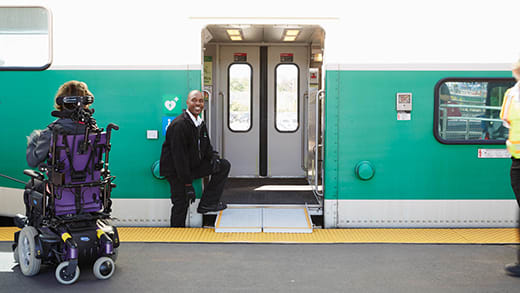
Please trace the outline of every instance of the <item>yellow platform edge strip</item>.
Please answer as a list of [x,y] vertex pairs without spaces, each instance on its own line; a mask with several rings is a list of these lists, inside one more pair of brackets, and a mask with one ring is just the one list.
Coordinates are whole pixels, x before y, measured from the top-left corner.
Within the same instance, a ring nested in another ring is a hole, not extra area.
[[[422,244],[519,244],[520,240],[517,229],[510,228],[454,229],[316,229],[311,233],[242,233],[232,232],[216,233],[214,228],[171,228],[149,227],[118,227],[120,242],[149,242],[196,243],[313,243],[318,244],[327,243],[331,244],[338,243],[399,243]],[[0,241],[13,241],[15,232],[20,229],[13,227],[0,227]]]

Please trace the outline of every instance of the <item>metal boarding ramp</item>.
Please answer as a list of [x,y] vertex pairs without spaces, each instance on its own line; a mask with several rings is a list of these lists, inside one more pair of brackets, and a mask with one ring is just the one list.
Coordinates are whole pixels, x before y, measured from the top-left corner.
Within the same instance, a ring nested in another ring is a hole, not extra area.
[[272,233],[312,233],[313,225],[307,205],[234,205],[230,204],[227,209],[219,212],[215,224],[215,232],[252,232],[257,233],[261,232]]

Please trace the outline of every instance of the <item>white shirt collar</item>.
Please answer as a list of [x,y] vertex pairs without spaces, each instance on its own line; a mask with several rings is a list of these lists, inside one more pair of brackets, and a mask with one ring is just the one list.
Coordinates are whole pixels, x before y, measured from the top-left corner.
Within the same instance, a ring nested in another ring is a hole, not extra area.
[[198,116],[195,118],[191,112],[187,109],[186,110],[186,111],[197,128],[198,127],[202,124],[203,121],[201,117],[199,116]]

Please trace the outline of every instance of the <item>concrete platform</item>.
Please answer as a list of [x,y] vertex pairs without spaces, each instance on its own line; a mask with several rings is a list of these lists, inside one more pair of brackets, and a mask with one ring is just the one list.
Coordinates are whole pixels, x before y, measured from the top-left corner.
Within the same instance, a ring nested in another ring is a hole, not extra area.
[[[331,292],[406,293],[410,292],[475,293],[485,292],[518,293],[520,286],[520,279],[504,275],[503,264],[514,261],[517,249],[510,245],[451,245],[379,244],[242,244],[122,243],[114,275],[110,280],[100,281],[95,278],[90,267],[82,267],[78,282],[70,286],[59,285],[55,279],[53,267],[43,267],[39,274],[33,277],[24,277],[12,262],[10,243],[0,242],[0,263],[0,292],[150,292]],[[229,233],[213,233],[225,236]]]

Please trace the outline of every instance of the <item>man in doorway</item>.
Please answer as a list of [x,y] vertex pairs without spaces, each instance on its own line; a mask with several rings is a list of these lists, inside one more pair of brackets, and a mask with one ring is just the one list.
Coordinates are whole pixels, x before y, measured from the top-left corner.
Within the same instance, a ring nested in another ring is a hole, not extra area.
[[212,148],[205,123],[199,116],[204,108],[204,99],[202,93],[196,89],[189,93],[187,100],[187,109],[180,115],[174,119],[168,127],[162,149],[160,161],[160,175],[166,177],[170,185],[171,193],[171,199],[173,206],[171,210],[171,227],[185,227],[186,217],[189,204],[195,202],[195,192],[191,181],[195,179],[211,175],[211,179],[204,190],[197,209],[198,214],[222,210],[228,207],[220,200],[230,169],[230,163],[224,159],[220,159],[218,154]]

